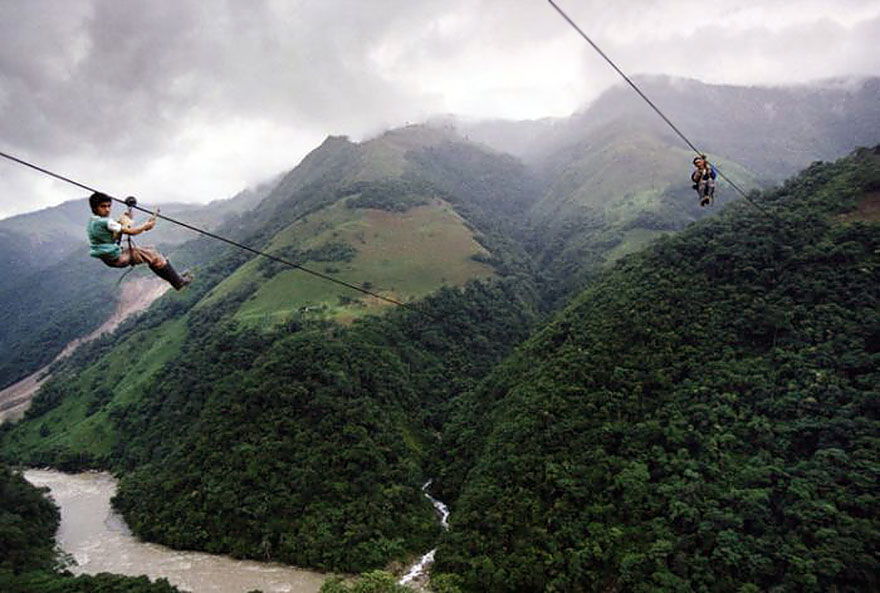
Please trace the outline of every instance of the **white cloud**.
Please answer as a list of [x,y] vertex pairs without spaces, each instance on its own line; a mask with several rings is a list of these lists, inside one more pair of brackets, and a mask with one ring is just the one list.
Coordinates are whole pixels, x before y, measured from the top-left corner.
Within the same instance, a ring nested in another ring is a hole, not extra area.
[[[157,201],[180,199],[203,200],[232,195],[242,187],[293,166],[327,134],[347,134],[356,140],[390,127],[448,112],[485,117],[529,118],[570,113],[618,80],[615,74],[545,1],[533,0],[220,0],[208,3],[197,0],[28,0],[0,0],[0,149],[110,191],[154,196]],[[739,84],[790,83],[831,76],[879,75],[880,4],[875,0],[779,0],[633,1],[627,2],[556,0],[628,73],[665,73]],[[81,196],[83,191],[44,179],[32,172],[5,162],[0,163],[0,217]]]

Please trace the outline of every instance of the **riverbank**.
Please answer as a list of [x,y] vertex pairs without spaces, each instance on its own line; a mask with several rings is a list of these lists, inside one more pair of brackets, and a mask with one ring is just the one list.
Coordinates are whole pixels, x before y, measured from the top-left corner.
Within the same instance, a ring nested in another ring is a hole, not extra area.
[[23,475],[34,486],[47,488],[61,511],[61,523],[56,537],[59,547],[77,563],[69,568],[75,575],[105,572],[134,576],[145,575],[151,579],[164,578],[181,589],[195,593],[244,593],[257,589],[267,593],[317,593],[326,578],[323,574],[278,564],[243,561],[204,553],[179,551],[137,540],[130,532],[121,517],[112,509],[110,501],[116,490],[116,480],[107,473],[97,472],[66,474],[52,470],[27,470]]

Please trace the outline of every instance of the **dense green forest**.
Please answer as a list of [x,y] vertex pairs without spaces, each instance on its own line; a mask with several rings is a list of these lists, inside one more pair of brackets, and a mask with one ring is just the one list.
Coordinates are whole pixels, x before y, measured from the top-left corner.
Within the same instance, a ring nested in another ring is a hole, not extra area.
[[382,566],[430,547],[440,534],[434,512],[419,489],[426,477],[423,469],[446,402],[454,392],[472,387],[527,332],[531,322],[511,298],[514,287],[474,285],[463,291],[447,290],[429,299],[425,306],[440,322],[405,310],[345,327],[296,323],[268,334],[227,323],[213,329],[208,322],[215,309],[190,316],[188,340],[178,361],[150,386],[151,398],[118,410],[112,416],[121,437],[116,457],[125,472],[115,502],[136,534],[174,547],[191,548],[349,572]]
[[18,474],[11,471],[6,465],[0,464],[0,591],[7,593],[180,593],[163,579],[151,583],[145,576],[136,578],[105,574],[76,577],[58,567],[54,536],[59,520],[58,508],[44,497],[42,492],[28,483]]
[[[256,212],[228,221],[221,233],[294,260],[314,262],[330,274],[355,261],[364,244],[339,233],[365,209],[389,219],[436,202],[455,211],[450,218],[484,249],[474,259],[490,268],[491,279],[437,289],[413,306],[339,320],[325,314],[328,302],[356,300],[334,286],[319,306],[294,308],[264,323],[249,323],[238,315],[270,281],[281,282],[280,299],[291,300],[306,283],[278,264],[199,238],[176,251],[175,265],[199,262],[198,282],[59,364],[20,425],[0,429],[0,452],[8,462],[111,470],[122,476],[115,504],[137,536],[172,546],[343,572],[369,571],[405,562],[440,542],[434,580],[437,592],[470,591],[856,591],[877,588],[877,361],[880,354],[880,234],[871,213],[880,187],[878,152],[865,150],[835,164],[817,164],[776,190],[755,196],[770,216],[741,201],[638,254],[626,254],[697,217],[668,183],[625,195],[621,205],[550,229],[530,214],[543,187],[520,162],[416,126],[360,145],[332,137],[278,184]],[[373,571],[355,583],[329,581],[327,591],[394,591],[391,576]],[[452,529],[444,535],[420,486],[436,476],[434,493],[453,506]],[[304,229],[306,219],[329,234],[317,242],[280,241]],[[587,282],[590,286],[548,325],[543,316]]]
[[744,202],[622,261],[526,343],[477,389],[459,398],[444,429],[445,459],[437,489],[453,506],[450,529],[437,552],[436,573],[458,574],[469,591],[871,591],[880,589],[880,494],[879,490],[880,398],[880,231],[874,211],[880,190],[880,147],[831,164],[817,163],[773,192],[753,196],[772,214],[766,215]]
[[[432,547],[441,533],[432,508],[420,490],[452,395],[472,388],[530,332],[536,320],[537,292],[524,269],[524,251],[508,238],[513,216],[529,205],[528,175],[508,157],[488,153],[453,185],[426,164],[418,141],[398,152],[404,166],[400,179],[351,182],[357,151],[372,154],[342,139],[331,139],[268,197],[262,211],[225,229],[249,245],[266,246],[293,221],[316,217],[330,203],[345,199],[345,207],[405,212],[423,203],[425,196],[441,197],[460,208],[470,229],[489,250],[500,278],[441,289],[416,305],[419,311],[400,309],[342,325],[307,312],[295,312],[281,323],[248,325],[234,318],[265,281],[280,274],[277,264],[257,263],[252,280],[207,299],[217,285],[252,258],[247,252],[214,249],[203,241],[180,249],[189,261],[210,260],[198,272],[199,281],[185,292],[168,296],[137,321],[126,324],[114,335],[85,346],[59,367],[35,399],[23,425],[10,430],[2,452],[12,461],[74,469],[92,467],[112,469],[122,474],[116,503],[136,535],[168,545],[292,563],[329,570],[360,571],[407,559]],[[283,253],[292,259],[338,264],[352,260],[356,248],[338,239],[310,249],[289,249]],[[433,166],[454,160],[461,147],[444,144]],[[290,283],[290,294],[301,288],[299,282]],[[478,152],[458,159],[473,160]]]

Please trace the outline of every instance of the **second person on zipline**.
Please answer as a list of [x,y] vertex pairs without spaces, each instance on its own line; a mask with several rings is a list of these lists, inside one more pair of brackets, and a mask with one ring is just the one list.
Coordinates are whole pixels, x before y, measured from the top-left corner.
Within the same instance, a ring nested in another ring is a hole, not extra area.
[[124,225],[110,218],[112,199],[106,194],[95,192],[89,197],[89,204],[93,214],[88,223],[87,232],[90,243],[90,255],[100,259],[107,266],[121,268],[146,263],[155,274],[179,290],[193,281],[189,271],[179,275],[168,260],[153,247],[138,247],[130,244],[125,250],[118,242],[122,235],[134,236],[151,229],[157,224],[155,215],[139,227]]
[[691,176],[693,183],[693,187],[697,192],[700,202],[700,206],[706,206],[714,203],[714,197],[716,173],[715,169],[708,161],[705,155],[699,155],[692,160],[695,168]]

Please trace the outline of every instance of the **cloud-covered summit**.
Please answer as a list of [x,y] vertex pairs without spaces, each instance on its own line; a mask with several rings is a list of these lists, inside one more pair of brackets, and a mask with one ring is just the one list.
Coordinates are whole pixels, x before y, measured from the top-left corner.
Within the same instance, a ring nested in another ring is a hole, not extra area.
[[[0,0],[0,148],[112,192],[144,194],[158,201],[178,200],[201,201],[225,196],[293,165],[328,134],[346,134],[357,139],[442,112],[482,117],[528,118],[571,113],[616,81],[615,75],[545,2],[536,0],[375,0],[227,1],[39,0]],[[634,1],[619,5],[559,0],[559,4],[630,73],[664,73],[735,84],[789,83],[831,76],[880,75],[880,56],[873,46],[880,35],[880,7],[875,0],[734,2]],[[0,163],[0,217],[77,197],[80,191]]]

